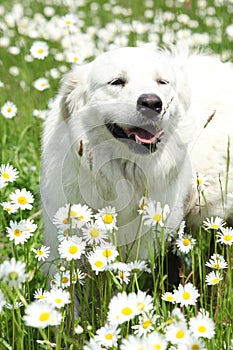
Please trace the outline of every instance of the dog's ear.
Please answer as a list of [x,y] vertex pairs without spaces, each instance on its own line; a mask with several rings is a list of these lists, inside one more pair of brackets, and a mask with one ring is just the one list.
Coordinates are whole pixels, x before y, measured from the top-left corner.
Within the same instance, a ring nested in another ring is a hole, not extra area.
[[62,115],[65,120],[69,118],[70,115],[76,112],[86,104],[87,86],[88,74],[90,63],[82,66],[78,66],[74,68],[68,73],[63,77],[60,93],[61,98],[60,102],[60,106],[62,113]]

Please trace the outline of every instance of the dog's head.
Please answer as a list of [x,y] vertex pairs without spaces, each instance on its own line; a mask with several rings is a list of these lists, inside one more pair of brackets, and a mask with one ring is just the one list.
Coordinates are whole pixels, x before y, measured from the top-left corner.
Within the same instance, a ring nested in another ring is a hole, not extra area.
[[89,64],[77,67],[65,77],[61,92],[63,97],[62,102],[63,114],[66,120],[71,123],[73,131],[82,125],[90,142],[96,143],[95,136],[103,141],[111,139],[118,143],[125,144],[127,148],[136,153],[147,153],[154,152],[159,146],[160,141],[176,128],[180,118],[184,116],[189,104],[189,91],[180,67],[176,66],[174,58],[168,53],[157,51],[151,51],[146,49],[129,47],[115,50],[103,54]]

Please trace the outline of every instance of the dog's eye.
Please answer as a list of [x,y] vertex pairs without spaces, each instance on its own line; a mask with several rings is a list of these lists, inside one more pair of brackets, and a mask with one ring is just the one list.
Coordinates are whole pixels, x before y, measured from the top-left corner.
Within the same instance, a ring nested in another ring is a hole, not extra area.
[[165,85],[169,84],[169,81],[164,79],[159,79],[158,78],[157,83],[161,85]]
[[121,86],[125,86],[126,82],[127,81],[121,78],[116,78],[107,83],[110,85]]

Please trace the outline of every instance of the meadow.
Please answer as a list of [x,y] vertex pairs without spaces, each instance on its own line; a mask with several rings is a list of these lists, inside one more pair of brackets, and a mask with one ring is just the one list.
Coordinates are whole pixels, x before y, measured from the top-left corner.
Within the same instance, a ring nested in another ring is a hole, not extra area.
[[[74,0],[37,0],[11,1],[2,0],[0,6],[0,138],[1,146],[0,175],[0,350],[70,349],[97,350],[101,349],[140,350],[233,349],[233,296],[232,253],[233,231],[222,218],[211,218],[200,222],[198,234],[194,236],[182,223],[175,234],[173,249],[181,259],[182,265],[179,286],[168,289],[167,276],[163,268],[166,257],[166,243],[164,242],[160,253],[150,252],[148,261],[123,262],[116,246],[107,244],[108,231],[117,230],[117,214],[113,208],[99,208],[99,213],[79,204],[62,208],[57,214],[54,222],[58,229],[60,259],[57,263],[57,272],[48,278],[43,274],[41,266],[47,264],[50,248],[43,245],[43,226],[41,212],[39,183],[40,179],[41,137],[43,127],[63,76],[73,65],[88,62],[104,51],[121,46],[165,46],[182,40],[188,43],[191,49],[205,51],[219,56],[222,61],[233,61],[233,0],[227,0],[147,0],[143,1],[115,0],[108,1]],[[64,237],[74,225],[83,235],[83,240],[70,241]],[[208,174],[203,174],[203,178],[194,184],[200,196],[204,194]],[[74,214],[80,210],[86,219],[82,224],[78,223]],[[158,225],[164,226],[165,214],[159,223],[150,227],[152,233],[156,233]],[[139,214],[143,217],[145,208],[139,204]],[[209,251],[211,240],[215,251]],[[79,305],[76,310],[77,296]]]

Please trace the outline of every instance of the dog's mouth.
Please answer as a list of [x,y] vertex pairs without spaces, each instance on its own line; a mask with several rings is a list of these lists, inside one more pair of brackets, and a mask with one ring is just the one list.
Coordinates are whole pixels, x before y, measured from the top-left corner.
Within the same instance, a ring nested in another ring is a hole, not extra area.
[[[125,142],[125,140],[135,141],[135,145],[139,145],[143,147],[148,151],[150,152],[154,152],[157,148],[157,144],[161,141],[161,138],[164,133],[164,131],[160,129],[160,130],[154,126],[152,125],[147,125],[140,127],[134,127],[126,128],[122,127],[115,123],[107,122],[106,121],[106,126],[107,128],[115,138],[121,141]],[[139,150],[138,147],[133,146],[134,150],[137,151]],[[132,142],[128,144],[132,146]]]

